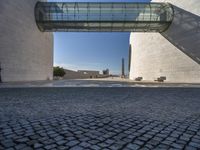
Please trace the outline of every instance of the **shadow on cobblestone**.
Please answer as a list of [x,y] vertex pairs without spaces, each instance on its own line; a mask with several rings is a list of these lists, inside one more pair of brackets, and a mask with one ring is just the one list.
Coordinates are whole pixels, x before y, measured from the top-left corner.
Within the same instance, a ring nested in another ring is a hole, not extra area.
[[15,89],[0,89],[0,121],[3,120],[21,118],[43,118],[51,116],[57,116],[61,114],[70,113],[79,113],[84,114],[103,113],[110,114],[114,113],[139,115],[154,119],[162,120],[166,121],[179,119],[183,119],[192,115],[196,114],[200,114],[200,108],[199,110],[200,102],[199,100],[200,96],[200,88],[21,88]]

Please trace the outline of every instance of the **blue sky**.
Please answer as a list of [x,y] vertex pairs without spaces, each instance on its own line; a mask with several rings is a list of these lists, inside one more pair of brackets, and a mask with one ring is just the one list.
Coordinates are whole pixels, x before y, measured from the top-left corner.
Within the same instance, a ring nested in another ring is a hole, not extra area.
[[[108,68],[112,74],[120,74],[121,68],[121,61],[122,57],[125,58],[126,69],[126,73],[128,73],[128,59],[129,39],[130,33],[108,33],[88,32],[84,33],[66,32],[55,32],[54,35],[54,64],[55,66],[59,65],[67,69],[78,70],[97,70],[101,71],[104,69]],[[96,0],[96,1],[103,2],[134,2],[134,0]],[[88,1],[86,2],[91,2],[95,1],[95,0],[69,0],[72,2],[76,1],[83,2]],[[70,1],[64,0],[58,0],[61,2],[68,2]],[[57,0],[48,0],[51,1],[59,1]],[[141,1],[146,1],[148,0],[139,0]]]

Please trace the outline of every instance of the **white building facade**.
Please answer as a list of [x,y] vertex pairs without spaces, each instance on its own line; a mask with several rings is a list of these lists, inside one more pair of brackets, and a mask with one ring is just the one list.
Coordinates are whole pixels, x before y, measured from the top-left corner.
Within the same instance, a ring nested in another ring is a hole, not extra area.
[[143,77],[143,80],[153,81],[162,76],[166,77],[166,81],[171,82],[185,82],[187,83],[200,82],[200,58],[198,57],[200,53],[200,1],[198,0],[160,0],[155,0],[152,2],[168,2],[174,5],[174,19],[171,25],[168,30],[163,33],[131,33],[130,38],[130,48],[131,52],[130,61],[130,79],[134,80],[139,77]]
[[1,19],[0,28],[0,54],[1,74],[2,82],[19,81],[47,80],[51,80],[53,77],[53,33],[44,33],[39,30],[35,22],[34,9],[37,0],[1,0],[0,9],[0,21]]

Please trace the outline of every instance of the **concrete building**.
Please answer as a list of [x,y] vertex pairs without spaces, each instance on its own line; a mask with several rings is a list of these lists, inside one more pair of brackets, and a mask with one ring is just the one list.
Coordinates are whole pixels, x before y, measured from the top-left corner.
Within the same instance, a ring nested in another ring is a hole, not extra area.
[[65,69],[65,73],[66,73],[64,77],[62,78],[65,79],[82,79],[97,78],[105,78],[110,76],[106,74],[100,74],[100,73],[99,71],[85,70],[80,70],[76,71]]
[[200,56],[200,0],[180,0],[182,1],[174,0],[153,0],[153,2],[168,2],[173,4],[174,12],[174,18],[172,23],[169,28],[165,32],[161,33],[131,33],[130,40],[130,60],[130,79],[134,80],[139,77],[141,77],[145,80],[153,81],[160,77],[166,77],[166,81],[173,82],[200,82],[200,58],[197,56]]
[[43,80],[52,79],[53,77],[53,33],[44,33],[40,31],[37,26],[35,21],[34,10],[35,5],[38,0],[1,0],[0,5],[0,21],[1,19],[0,28],[0,61],[2,70],[1,73],[1,77],[3,82],[12,81],[22,81]]
[[66,73],[63,78],[66,79],[86,79],[91,77],[87,74],[85,74],[82,72],[75,71],[71,70],[65,69],[65,73]]
[[100,72],[99,71],[87,70],[78,70],[77,72],[87,75],[89,78],[98,78],[100,76]]

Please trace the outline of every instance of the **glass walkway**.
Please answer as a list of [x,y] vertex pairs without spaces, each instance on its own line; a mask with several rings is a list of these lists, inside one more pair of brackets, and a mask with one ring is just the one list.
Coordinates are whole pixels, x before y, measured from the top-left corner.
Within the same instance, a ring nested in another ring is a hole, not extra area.
[[37,2],[35,9],[35,14],[36,22],[40,30],[44,32],[59,32],[57,31],[68,32],[91,32],[89,31],[98,32],[162,32],[166,30],[170,25],[173,19],[173,8],[171,4],[167,3],[110,3],[82,2]]

